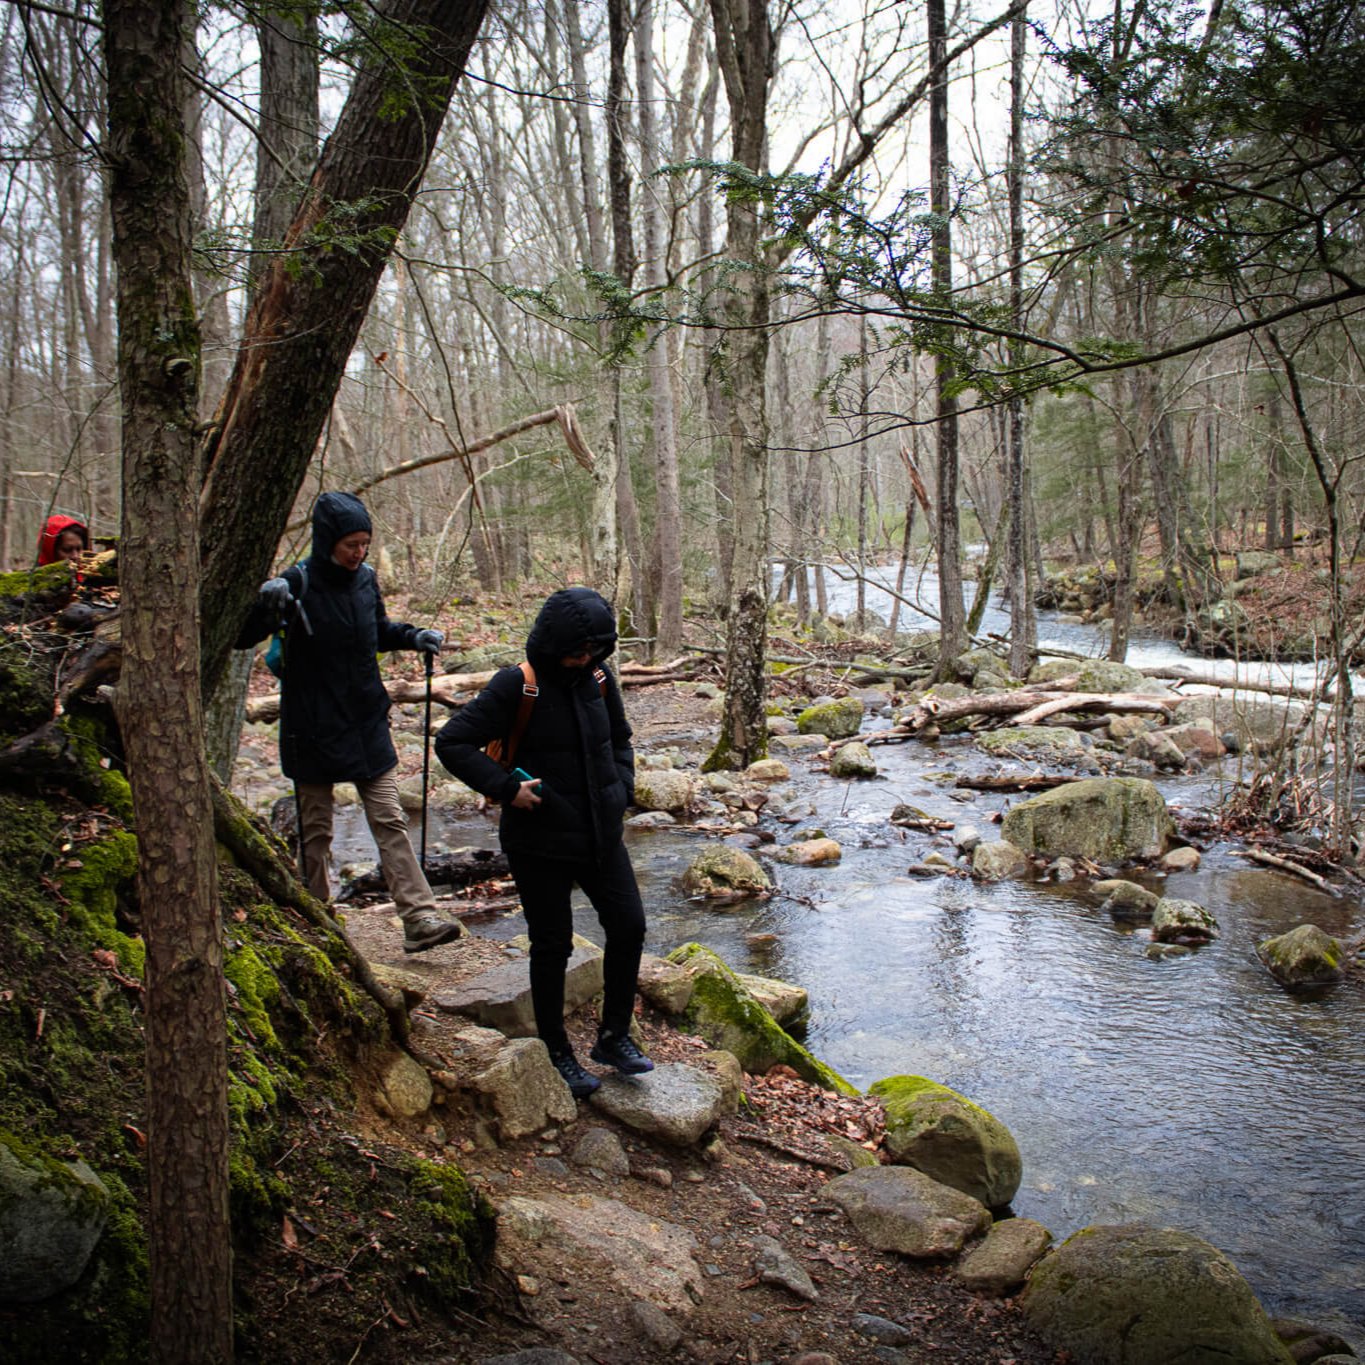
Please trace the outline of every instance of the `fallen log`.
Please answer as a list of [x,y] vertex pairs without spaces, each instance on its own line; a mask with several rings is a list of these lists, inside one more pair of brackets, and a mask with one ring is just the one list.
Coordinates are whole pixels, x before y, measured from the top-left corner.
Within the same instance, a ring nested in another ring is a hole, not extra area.
[[1179,698],[1117,693],[1082,693],[1033,690],[1019,691],[950,699],[926,698],[896,727],[913,733],[930,725],[977,715],[1012,717],[1011,723],[1021,725],[1034,724],[1046,716],[1065,711],[1108,711],[1167,712],[1179,705]]
[[1002,791],[1006,792],[1044,790],[1067,784],[1077,780],[1075,773],[1065,775],[1033,773],[1028,775],[959,776],[953,785],[958,788],[986,791]]
[[[471,673],[456,673],[436,675],[432,681],[432,700],[450,709],[455,709],[464,704],[468,694],[476,694],[491,681],[496,669]],[[389,678],[383,683],[390,700],[399,704],[421,704],[426,701],[425,679]],[[274,692],[251,698],[247,702],[245,717],[248,723],[272,723],[279,719],[280,693]],[[681,673],[662,674],[646,667],[626,665],[619,675],[622,686],[646,686],[656,683],[686,680],[688,675]]]
[[[491,850],[477,849],[461,852],[430,855],[426,861],[426,877],[431,886],[467,886],[511,876],[506,854]],[[376,868],[350,880],[336,900],[343,901],[358,895],[387,892],[387,885],[381,868]]]
[[1200,674],[1177,668],[1169,667],[1158,669],[1142,669],[1143,675],[1158,680],[1218,688],[1227,691],[1247,691],[1310,701],[1323,701],[1316,689],[1287,683],[1283,684],[1250,680],[1220,678],[1215,675]]

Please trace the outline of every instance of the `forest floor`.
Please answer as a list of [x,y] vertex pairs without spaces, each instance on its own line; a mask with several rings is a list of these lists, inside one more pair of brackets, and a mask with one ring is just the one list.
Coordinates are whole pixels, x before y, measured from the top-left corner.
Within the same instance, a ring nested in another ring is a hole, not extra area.
[[[455,1164],[496,1205],[509,1197],[611,1199],[695,1237],[700,1299],[689,1314],[673,1314],[683,1332],[675,1345],[631,1311],[638,1294],[596,1254],[555,1248],[553,1257],[494,1264],[478,1295],[454,1321],[421,1305],[420,1295],[399,1301],[366,1284],[364,1237],[326,1188],[301,1213],[309,1238],[296,1225],[253,1266],[250,1295],[265,1320],[277,1309],[285,1316],[266,1338],[280,1359],[475,1362],[537,1348],[567,1353],[525,1357],[530,1362],[743,1362],[943,1362],[947,1365],[1040,1365],[1055,1358],[1031,1335],[1013,1301],[984,1299],[964,1290],[946,1265],[923,1264],[868,1248],[822,1192],[837,1168],[817,1159],[830,1132],[876,1143],[878,1126],[866,1101],[841,1099],[780,1068],[778,1074],[746,1078],[746,1107],[719,1123],[719,1140],[705,1148],[673,1149],[633,1133],[584,1101],[575,1120],[521,1140],[492,1145],[473,1115],[452,1104],[421,1130],[404,1127],[363,1103],[355,1114],[315,1114],[293,1139],[355,1154],[353,1132],[382,1180],[388,1153],[403,1149]],[[507,958],[502,944],[479,936],[477,915],[470,918],[471,937],[415,958],[405,956],[392,906],[344,906],[347,929],[367,959],[422,976],[430,997]],[[646,752],[714,732],[715,721],[690,685],[629,687],[625,698],[638,750]],[[809,1271],[819,1294],[812,1302],[757,1279],[752,1238],[774,1237]],[[631,1174],[613,1180],[573,1162],[574,1148],[595,1127],[614,1131],[628,1155]],[[708,1045],[676,1031],[664,1017],[643,1006],[639,1021],[647,1051],[657,1061],[686,1061]],[[451,1060],[450,1036],[468,1023],[423,1004],[413,1009],[414,1043],[425,1055]],[[299,1240],[313,1240],[350,1269],[330,1284],[298,1250]],[[354,1302],[336,1314],[319,1310],[342,1290],[379,1308],[359,1333]],[[580,1056],[585,1057],[596,1028],[589,1009],[567,1021]],[[838,680],[833,667],[828,674],[808,671],[778,688],[817,692]],[[404,1238],[404,1210],[397,1199],[375,1237],[386,1244]],[[292,1310],[302,1296],[322,1299],[306,1317]],[[702,658],[695,676],[719,678],[717,666]],[[504,897],[511,888],[493,886],[474,893]],[[865,1327],[858,1315],[886,1321]]]

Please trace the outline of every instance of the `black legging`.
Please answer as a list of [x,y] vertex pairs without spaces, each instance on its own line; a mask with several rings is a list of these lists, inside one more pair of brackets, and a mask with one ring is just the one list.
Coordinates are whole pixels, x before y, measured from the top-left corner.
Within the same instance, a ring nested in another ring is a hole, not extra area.
[[625,844],[619,841],[602,863],[553,860],[526,853],[508,853],[508,860],[522,905],[530,938],[530,980],[537,1033],[553,1053],[569,1045],[564,1026],[565,970],[572,951],[571,891],[576,882],[595,909],[605,934],[602,1030],[620,1036],[629,1031],[645,930],[645,918],[639,890]]

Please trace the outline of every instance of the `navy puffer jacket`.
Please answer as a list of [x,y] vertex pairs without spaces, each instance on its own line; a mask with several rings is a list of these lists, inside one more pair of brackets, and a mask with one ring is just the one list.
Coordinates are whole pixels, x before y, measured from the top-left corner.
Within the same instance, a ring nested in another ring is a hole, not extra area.
[[[554,593],[545,602],[527,639],[526,652],[540,689],[515,755],[515,764],[540,781],[541,805],[529,811],[510,806],[520,781],[481,751],[489,741],[510,735],[521,704],[523,675],[517,666],[500,670],[482,692],[445,724],[436,739],[436,753],[448,770],[474,790],[503,804],[499,833],[504,850],[572,861],[599,861],[621,840],[624,812],[633,799],[634,765],[630,728],[616,681],[606,672],[600,686],[593,671],[616,647],[616,631],[611,608],[597,592],[577,586]],[[592,664],[567,670],[558,661],[585,646],[592,652]]]
[[[398,762],[388,724],[389,703],[375,654],[413,647],[417,627],[388,620],[376,575],[368,563],[351,572],[330,557],[337,541],[358,530],[370,531],[371,521],[361,501],[349,493],[329,492],[319,496],[313,511],[313,546],[307,565],[307,588],[297,565],[283,572],[306,615],[311,635],[298,614],[287,622],[281,695],[280,750],[282,771],[296,782],[327,783],[368,780],[389,771]],[[271,634],[281,623],[258,601],[238,637],[236,646],[244,649]]]

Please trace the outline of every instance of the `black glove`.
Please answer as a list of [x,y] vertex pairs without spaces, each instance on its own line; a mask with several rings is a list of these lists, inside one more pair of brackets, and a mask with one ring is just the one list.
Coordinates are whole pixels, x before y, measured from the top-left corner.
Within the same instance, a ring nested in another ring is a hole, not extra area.
[[282,577],[273,577],[262,584],[259,590],[260,600],[274,612],[283,613],[293,600],[292,590],[287,580]]
[[444,634],[438,630],[426,629],[416,631],[413,640],[413,648],[419,651],[426,652],[434,655],[439,653],[444,640]]

